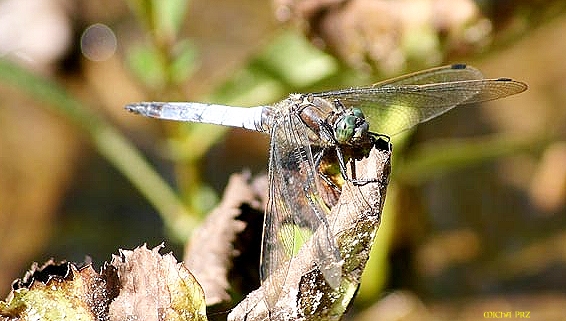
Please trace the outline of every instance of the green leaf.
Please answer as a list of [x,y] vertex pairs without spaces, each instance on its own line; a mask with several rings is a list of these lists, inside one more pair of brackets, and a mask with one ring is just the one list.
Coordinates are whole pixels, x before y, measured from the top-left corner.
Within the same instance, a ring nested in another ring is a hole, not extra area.
[[265,53],[261,55],[261,59],[271,68],[278,73],[291,85],[295,87],[303,87],[308,86],[329,76],[336,72],[338,68],[336,60],[315,47],[300,34],[288,32],[283,34],[272,44],[267,49]]
[[197,51],[193,43],[188,40],[184,40],[179,42],[176,46],[175,51],[175,57],[172,63],[170,69],[171,77],[175,83],[180,84],[186,81],[194,72],[196,67]]
[[160,39],[168,39],[170,40],[176,38],[184,20],[187,11],[189,0],[129,0],[128,3],[140,20],[144,23],[146,28],[151,32],[155,33]]
[[153,0],[152,2],[154,7],[156,27],[162,35],[166,36],[169,38],[176,38],[184,20],[187,12],[188,4],[189,0]]
[[166,82],[166,73],[163,69],[163,64],[160,63],[160,58],[159,53],[152,48],[143,46],[138,46],[131,49],[127,58],[127,62],[130,68],[137,78],[141,80],[147,87],[156,89],[164,87]]

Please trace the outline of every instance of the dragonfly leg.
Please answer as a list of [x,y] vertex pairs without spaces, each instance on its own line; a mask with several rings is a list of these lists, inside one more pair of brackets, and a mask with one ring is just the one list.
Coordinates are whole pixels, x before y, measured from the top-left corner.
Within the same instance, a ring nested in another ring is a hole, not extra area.
[[[352,173],[352,177],[348,177],[346,169],[345,160],[342,150],[338,144],[335,147],[341,173],[344,179],[356,185],[364,185],[370,183],[378,182],[379,180],[375,178],[362,179],[356,178],[355,161],[352,160],[351,165]],[[378,134],[369,132],[373,145],[381,149],[385,149],[390,152],[392,151],[392,145],[390,139],[390,137],[384,134]]]
[[359,179],[355,177],[355,162],[351,162],[352,170],[352,176],[354,177],[348,177],[346,167],[344,160],[344,157],[341,149],[338,144],[335,147],[341,173],[344,179],[354,184],[355,185],[364,185],[368,183],[377,182],[377,178],[365,179]]
[[377,146],[380,141],[384,142],[388,145],[384,146],[389,152],[391,152],[393,147],[391,143],[391,140],[389,136],[385,134],[382,134],[370,132],[368,134],[370,135],[372,140],[373,140],[375,146]]
[[[320,136],[331,140],[331,144],[327,147],[323,147],[321,152],[317,156],[315,163],[318,168],[326,150],[331,147],[335,149],[339,167],[341,175],[345,181],[348,181],[356,185],[364,185],[368,183],[376,182],[377,178],[365,179],[357,179],[355,176],[355,162],[352,162],[352,178],[347,176],[346,161],[340,145],[334,136],[332,127],[329,123],[318,120],[318,126],[320,130]],[[377,144],[379,141],[387,143],[386,149],[391,152],[392,146],[390,141],[390,137],[384,134],[380,134],[368,132],[369,138],[373,145]],[[336,186],[336,190],[340,191],[337,186],[328,179],[329,178],[322,174],[321,175],[325,181],[330,183],[330,186]],[[343,106],[339,100],[334,102],[336,108]]]
[[338,161],[341,174],[344,180],[349,181],[353,181],[347,176],[347,172],[343,154],[341,149],[338,144],[337,146],[336,144],[335,148]]
[[[318,125],[323,136],[328,137],[333,140],[332,141],[331,147],[334,147],[335,150],[341,175],[345,181],[349,181],[355,184],[359,182],[357,179],[348,177],[347,173],[345,160],[344,155],[337,140],[334,138],[333,131],[329,124],[325,122],[319,121]],[[319,162],[322,158],[324,152],[328,147],[323,149],[318,160]],[[338,107],[342,105],[339,101],[335,101],[335,106]],[[362,185],[372,181],[359,180],[362,184]],[[355,175],[355,171],[352,171],[353,175]]]

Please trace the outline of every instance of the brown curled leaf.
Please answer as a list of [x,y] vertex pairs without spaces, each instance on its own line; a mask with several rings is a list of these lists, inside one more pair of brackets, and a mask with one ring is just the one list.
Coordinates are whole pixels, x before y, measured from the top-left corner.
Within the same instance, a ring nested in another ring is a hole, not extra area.
[[107,321],[116,320],[158,320],[162,321],[193,320],[206,320],[203,290],[182,263],[178,263],[172,254],[160,255],[161,245],[149,251],[145,245],[130,251],[120,249],[120,255],[115,255],[111,264],[105,264],[100,273],[96,272],[89,263],[79,268],[74,263],[65,262],[57,263],[51,260],[40,267],[35,263],[23,278],[14,282],[13,289],[5,301],[0,301],[0,320],[87,320]]
[[16,280],[13,285],[13,289],[6,300],[0,303],[0,320],[108,320],[108,305],[117,295],[115,270],[109,266],[104,267],[99,275],[89,264],[79,268],[75,264],[67,262],[56,263],[52,259],[40,267],[35,263],[22,279]]
[[[246,174],[233,174],[226,188],[220,204],[209,214],[204,222],[194,233],[185,250],[185,264],[193,274],[204,289],[207,305],[212,305],[231,299],[227,291],[230,286],[228,279],[234,259],[239,260],[243,256],[248,257],[244,250],[238,248],[237,243],[242,241],[242,234],[246,234],[243,229],[252,229],[260,232],[256,236],[261,236],[261,225],[263,221],[263,213],[266,190],[256,187],[263,182],[257,179],[251,182]],[[246,260],[247,270],[257,270],[259,254],[260,239],[252,236],[258,249],[255,253],[255,262],[253,257]],[[249,228],[256,223],[260,226]]]
[[111,265],[115,267],[120,281],[120,292],[117,298],[110,304],[109,311],[110,320],[156,320],[206,320],[206,309],[203,290],[191,274],[182,263],[178,263],[171,253],[163,255],[159,253],[161,245],[150,250],[144,245],[132,251],[120,250],[120,256],[114,254]]

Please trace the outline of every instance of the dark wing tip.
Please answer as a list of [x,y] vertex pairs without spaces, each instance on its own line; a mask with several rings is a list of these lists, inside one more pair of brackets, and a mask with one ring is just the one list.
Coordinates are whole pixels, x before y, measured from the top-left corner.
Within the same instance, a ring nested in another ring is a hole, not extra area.
[[458,64],[453,64],[451,65],[451,69],[466,69],[467,67],[467,65],[462,63],[456,63]]
[[527,84],[519,81],[514,80],[510,78],[498,78],[494,80],[498,82],[503,82],[513,84],[516,90],[515,94],[518,93],[520,93],[526,90],[527,90],[528,86]]

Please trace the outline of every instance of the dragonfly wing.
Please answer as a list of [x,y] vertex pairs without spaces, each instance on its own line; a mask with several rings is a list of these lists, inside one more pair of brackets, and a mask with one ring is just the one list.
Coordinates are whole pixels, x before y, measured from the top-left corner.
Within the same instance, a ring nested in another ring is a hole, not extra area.
[[369,122],[371,131],[389,135],[393,135],[437,116],[459,105],[476,103],[506,97],[526,90],[527,86],[523,83],[507,79],[484,79],[481,73],[475,68],[462,65],[454,65],[427,70],[378,83],[371,86],[346,89],[315,94],[313,95],[332,100],[339,100],[346,108],[354,107],[361,108]]
[[321,229],[312,240],[314,245],[314,261],[332,286],[338,286],[341,269],[340,264],[341,258],[334,238],[329,229],[327,218],[329,210],[320,196],[317,189],[317,181],[319,177],[314,161],[309,137],[313,137],[313,133],[301,120],[295,113],[289,113],[275,119],[271,131],[271,140],[269,170],[269,195],[264,226],[261,265],[260,269],[262,282],[268,277],[277,273],[276,277],[270,278],[267,290],[267,303],[271,306],[277,301],[288,271],[291,258],[302,244],[311,238],[317,229]]
[[398,77],[392,78],[374,84],[370,87],[380,87],[390,85],[390,86],[417,85],[450,82],[456,80],[475,80],[484,78],[483,74],[476,68],[462,64],[455,64],[453,65],[443,66],[419,71],[412,73],[402,75]]

